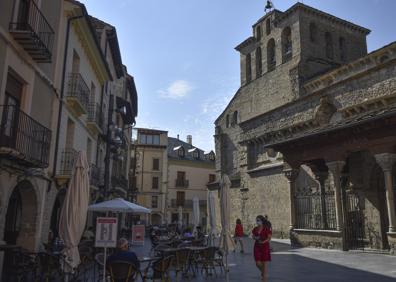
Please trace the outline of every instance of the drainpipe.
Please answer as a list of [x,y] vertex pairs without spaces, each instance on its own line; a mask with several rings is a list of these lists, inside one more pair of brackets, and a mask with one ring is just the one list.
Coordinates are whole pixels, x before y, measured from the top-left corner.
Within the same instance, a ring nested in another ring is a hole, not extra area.
[[[63,106],[64,90],[65,86],[66,74],[66,68],[68,48],[70,30],[71,22],[75,20],[80,19],[84,17],[84,15],[79,15],[81,16],[76,16],[68,18],[67,23],[64,54],[62,74],[61,89],[61,93],[59,101],[59,108],[57,122],[55,146],[54,155],[53,170],[51,180],[55,177],[57,169],[57,165],[59,145],[60,128]],[[52,182],[49,183],[48,191],[50,191],[52,184]]]

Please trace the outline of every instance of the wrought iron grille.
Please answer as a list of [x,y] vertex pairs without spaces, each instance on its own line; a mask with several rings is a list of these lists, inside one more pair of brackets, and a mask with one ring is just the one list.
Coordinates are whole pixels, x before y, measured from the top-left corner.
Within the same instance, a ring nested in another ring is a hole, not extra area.
[[62,151],[61,158],[61,165],[59,170],[59,174],[63,175],[67,175],[71,176],[74,163],[78,154],[77,151],[72,148],[66,148]]
[[49,151],[51,139],[51,131],[15,106],[7,105],[1,106],[2,114],[0,133],[0,146],[11,148],[20,153],[22,159],[31,165],[43,168],[48,167],[49,161]]
[[90,184],[97,187],[104,184],[104,177],[103,170],[95,165],[93,163],[90,167]]
[[[26,44],[25,49],[30,53],[34,54],[35,57],[49,61],[51,58],[51,54],[53,46],[54,36],[54,31],[41,11],[33,0],[20,0],[19,3],[17,16],[15,22],[11,22],[9,27],[11,33],[18,36],[17,40],[21,38],[21,43]],[[41,50],[43,53],[41,57],[37,55],[37,50]]]
[[335,202],[334,191],[329,190],[322,194],[318,191],[313,190],[317,188],[314,188],[309,187],[301,190],[298,190],[295,196],[296,220],[296,228],[301,229],[328,230],[336,230]]
[[189,181],[185,179],[176,179],[175,181],[175,185],[176,187],[187,188],[189,187]]
[[88,110],[89,100],[89,96],[90,90],[86,83],[82,77],[81,74],[77,73],[70,73],[69,76],[68,93],[66,94],[70,97],[75,97],[81,104],[85,110]]
[[88,117],[87,121],[96,123],[99,127],[99,128],[103,129],[103,124],[104,118],[101,111],[100,105],[96,103],[91,102],[89,105],[88,112]]

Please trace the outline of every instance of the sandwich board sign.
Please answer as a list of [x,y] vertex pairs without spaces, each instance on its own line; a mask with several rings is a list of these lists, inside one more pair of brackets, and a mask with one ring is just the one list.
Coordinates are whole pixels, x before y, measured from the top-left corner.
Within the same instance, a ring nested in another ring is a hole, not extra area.
[[143,225],[136,225],[132,226],[132,244],[135,245],[144,245],[145,231],[145,226]]
[[96,224],[96,228],[95,247],[111,248],[115,248],[117,243],[117,232],[118,220],[117,218],[109,217],[98,217],[97,220]]

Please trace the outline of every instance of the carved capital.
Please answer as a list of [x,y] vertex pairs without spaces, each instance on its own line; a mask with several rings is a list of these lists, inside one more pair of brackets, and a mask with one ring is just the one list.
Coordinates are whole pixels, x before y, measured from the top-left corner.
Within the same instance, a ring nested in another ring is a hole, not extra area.
[[297,169],[287,169],[283,171],[283,172],[285,176],[288,180],[290,182],[294,182],[298,176],[299,172],[299,170]]
[[388,171],[392,171],[393,165],[395,164],[396,160],[396,154],[388,153],[383,153],[381,154],[377,154],[376,153],[375,158],[377,162],[384,172]]
[[345,161],[333,161],[331,162],[327,162],[326,164],[329,170],[333,176],[337,176],[340,177],[341,175],[341,173],[345,165]]

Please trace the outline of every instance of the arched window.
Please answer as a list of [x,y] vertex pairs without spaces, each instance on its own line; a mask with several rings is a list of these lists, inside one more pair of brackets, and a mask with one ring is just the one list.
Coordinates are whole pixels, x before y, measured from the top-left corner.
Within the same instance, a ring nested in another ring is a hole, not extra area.
[[250,82],[252,77],[251,68],[251,57],[250,53],[246,55],[246,81],[249,82]]
[[310,41],[312,42],[316,42],[317,38],[317,28],[315,23],[311,22],[309,27],[310,33]]
[[328,32],[326,32],[325,35],[325,45],[326,57],[330,59],[333,59],[333,43],[331,34]]
[[347,60],[346,59],[346,53],[345,38],[341,37],[339,39],[339,45],[340,59],[343,61]]
[[257,77],[261,76],[262,72],[262,56],[261,47],[258,47],[256,50],[255,56],[256,62],[256,77]]
[[267,47],[267,65],[268,71],[270,71],[274,70],[276,65],[275,48],[275,41],[274,39],[270,39],[268,42]]
[[237,124],[238,124],[238,111],[234,111],[233,114],[231,125],[234,126]]
[[269,17],[266,21],[266,33],[268,36],[271,32],[271,21]]
[[262,34],[261,27],[259,24],[256,29],[256,36],[257,40],[261,40]]
[[178,150],[178,156],[182,158],[186,157],[185,156],[185,151],[183,147],[180,147]]
[[287,27],[283,30],[282,35],[282,57],[284,63],[292,58],[292,47],[291,28],[289,27]]
[[226,116],[226,128],[229,128],[230,124],[229,115],[228,113]]

